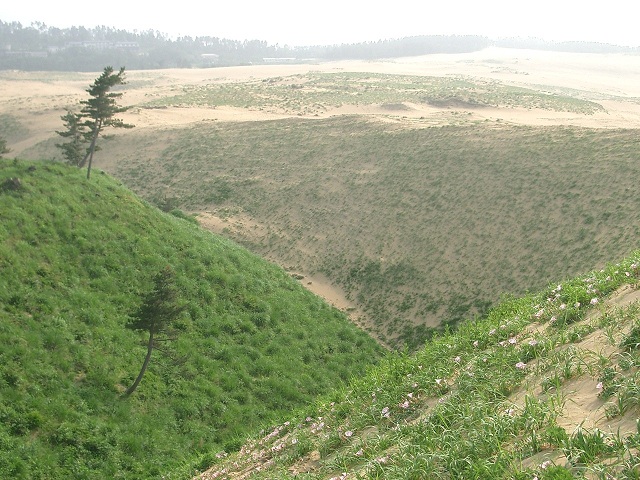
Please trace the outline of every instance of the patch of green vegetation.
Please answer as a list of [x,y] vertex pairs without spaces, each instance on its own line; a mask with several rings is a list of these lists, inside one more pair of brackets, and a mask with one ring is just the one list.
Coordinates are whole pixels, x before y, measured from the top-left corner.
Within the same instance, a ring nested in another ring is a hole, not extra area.
[[[203,231],[179,213],[165,214],[144,202],[112,178],[99,172],[87,183],[81,170],[57,164],[4,160],[0,164],[0,478],[185,478],[216,448],[232,449],[239,439],[309,403],[313,398],[364,372],[383,353],[374,341],[347,321],[344,315],[308,292],[281,269],[262,260],[231,242]],[[153,352],[151,362],[140,386],[129,399],[121,395],[134,379],[146,354],[145,335],[124,327],[153,285],[152,276],[169,264],[176,273],[176,287],[188,310],[173,327],[179,334],[176,340]]]
[[[604,343],[571,345],[568,333],[579,324],[558,322],[558,312],[564,310],[565,295],[591,299],[576,308],[593,321],[583,324],[599,331],[609,327],[620,333],[638,320],[638,303],[619,308],[607,298],[616,289],[637,290],[640,279],[640,250],[628,258],[597,271],[554,285],[545,291],[503,301],[482,318],[462,323],[456,331],[437,334],[413,355],[391,354],[364,376],[351,382],[348,388],[319,398],[312,409],[247,441],[237,454],[220,453],[209,475],[214,478],[222,473],[232,479],[237,471],[257,479],[288,478],[328,479],[373,478],[395,479],[460,478],[566,479],[571,478],[637,478],[640,431],[632,422],[619,430],[584,426],[584,417],[569,413],[576,394],[575,388],[539,392],[540,381],[549,376],[575,378],[591,384],[593,388],[579,398],[586,404],[598,403],[597,376],[618,362],[616,354],[606,358],[598,354]],[[639,379],[630,358],[619,374],[629,388]],[[625,398],[630,414],[625,421],[636,419],[637,389]]]
[[29,137],[29,129],[19,122],[15,116],[7,114],[0,114],[0,136],[5,139],[9,143],[13,143]]
[[143,106],[151,108],[162,106],[227,106],[310,115],[321,112],[330,107],[338,107],[344,105],[400,105],[404,102],[425,103],[443,107],[453,106],[470,108],[493,107],[510,107],[533,108],[589,114],[605,110],[600,104],[574,96],[545,93],[521,87],[506,86],[496,81],[488,81],[465,77],[437,77],[346,72],[338,73],[327,73],[313,72],[309,74],[233,83],[213,83],[203,86],[187,86],[180,94],[151,101]]

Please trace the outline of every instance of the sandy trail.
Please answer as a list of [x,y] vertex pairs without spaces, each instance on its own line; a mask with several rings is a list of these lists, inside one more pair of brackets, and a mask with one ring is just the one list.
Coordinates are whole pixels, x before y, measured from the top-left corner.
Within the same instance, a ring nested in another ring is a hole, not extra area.
[[[339,287],[331,283],[329,279],[320,274],[307,275],[296,272],[291,272],[292,276],[298,280],[303,286],[315,294],[323,298],[331,305],[347,314],[354,323],[358,324],[360,319],[361,315],[355,303],[348,299],[346,293]],[[251,231],[253,235],[263,234],[266,230],[263,226],[246,216],[241,215],[222,218],[210,212],[200,212],[197,216],[198,221],[202,227],[219,235],[248,236]]]

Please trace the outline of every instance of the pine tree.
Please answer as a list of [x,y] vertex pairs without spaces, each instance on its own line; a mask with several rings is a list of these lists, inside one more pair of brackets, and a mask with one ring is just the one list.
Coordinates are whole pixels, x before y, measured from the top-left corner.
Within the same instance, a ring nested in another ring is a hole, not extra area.
[[127,107],[118,106],[116,102],[123,94],[111,92],[111,88],[115,86],[125,84],[125,68],[121,67],[118,73],[114,73],[113,67],[108,66],[87,90],[91,98],[81,102],[84,106],[79,114],[86,119],[83,124],[88,130],[85,135],[90,142],[88,151],[80,165],[82,168],[88,160],[87,178],[90,178],[91,167],[97,140],[103,128],[110,126],[118,128],[133,128],[133,125],[126,124],[120,119],[114,118],[115,115],[126,111]]
[[187,306],[180,303],[178,297],[178,291],[175,285],[175,273],[168,265],[154,277],[154,288],[145,297],[141,305],[126,327],[135,330],[148,332],[147,353],[140,371],[134,382],[126,391],[125,395],[131,395],[138,386],[143,377],[151,358],[152,351],[158,342],[175,340],[175,333],[171,329],[172,322],[178,318]]
[[56,147],[60,148],[68,164],[79,167],[87,151],[86,144],[86,129],[82,122],[82,115],[73,113],[69,109],[66,114],[60,118],[64,121],[65,131],[56,131],[57,134],[65,138],[71,139],[66,143],[56,144]]

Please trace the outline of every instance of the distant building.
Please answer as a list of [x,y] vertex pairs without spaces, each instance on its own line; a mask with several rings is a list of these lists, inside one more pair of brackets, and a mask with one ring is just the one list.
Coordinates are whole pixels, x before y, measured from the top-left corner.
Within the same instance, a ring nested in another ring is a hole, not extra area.
[[201,54],[201,58],[203,66],[213,66],[218,64],[219,60],[219,56],[218,54],[208,53],[204,53],[206,54]]
[[266,57],[262,59],[264,63],[275,64],[290,63],[294,63],[298,60],[294,57]]
[[68,42],[66,45],[67,48],[83,48],[99,50],[118,49],[125,49],[130,50],[139,48],[138,42],[123,42],[101,41],[79,41],[77,42]]

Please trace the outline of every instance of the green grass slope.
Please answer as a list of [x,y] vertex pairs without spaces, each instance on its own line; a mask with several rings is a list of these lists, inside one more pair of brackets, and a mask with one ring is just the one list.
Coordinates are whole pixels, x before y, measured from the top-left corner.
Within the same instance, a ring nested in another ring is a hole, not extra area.
[[[208,458],[208,452],[220,448],[233,449],[239,440],[266,422],[272,422],[364,370],[381,357],[381,350],[374,341],[347,321],[345,316],[305,290],[284,271],[231,242],[201,230],[195,223],[163,213],[146,203],[109,176],[97,172],[88,183],[83,172],[57,164],[1,160],[0,165],[0,478],[155,478],[185,475]],[[175,270],[180,294],[189,307],[175,327],[181,332],[177,340],[154,352],[150,366],[137,391],[127,399],[120,395],[136,376],[146,353],[146,336],[125,328],[127,320],[152,286],[153,275],[168,264]]]
[[520,298],[505,299],[484,318],[462,323],[457,331],[439,334],[412,356],[393,354],[346,388],[320,399],[301,416],[294,416],[247,441],[240,451],[229,455],[221,450],[214,466],[197,478],[202,480],[223,479],[273,479],[338,480],[509,479],[520,480],[609,479],[640,479],[640,250],[627,258],[600,270],[552,285],[540,292]]

